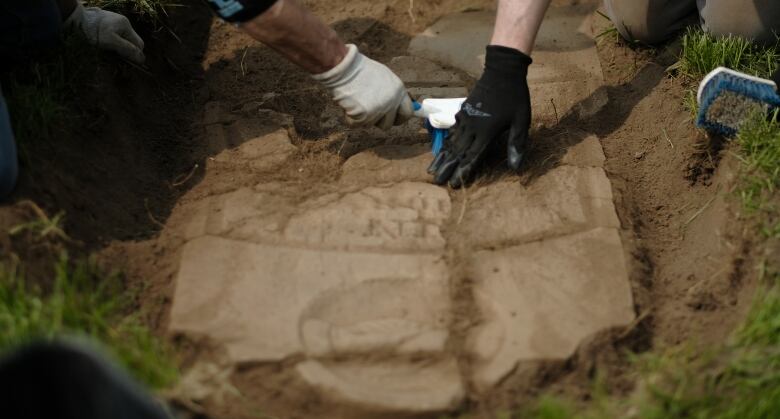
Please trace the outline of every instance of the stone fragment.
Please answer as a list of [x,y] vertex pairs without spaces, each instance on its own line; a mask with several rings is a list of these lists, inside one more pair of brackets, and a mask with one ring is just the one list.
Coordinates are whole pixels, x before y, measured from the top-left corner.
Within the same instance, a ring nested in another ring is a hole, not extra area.
[[224,366],[214,362],[201,361],[189,368],[180,378],[176,386],[171,392],[174,399],[188,401],[201,404],[208,400],[213,400],[216,404],[220,405],[229,397],[240,397],[241,393],[231,384],[230,379],[234,372],[233,366]]
[[446,190],[430,184],[405,182],[385,187],[370,187],[355,193],[351,193],[331,202],[313,201],[302,204],[303,211],[290,219],[284,231],[285,241],[294,245],[347,250],[371,250],[416,252],[437,251],[443,249],[445,242],[440,231],[441,224],[450,216],[450,199]]
[[333,252],[263,245],[207,236],[188,241],[183,247],[171,312],[170,329],[174,332],[206,336],[223,344],[233,363],[278,361],[308,351],[307,342],[315,354],[331,354],[368,349],[404,352],[441,349],[435,338],[446,331],[449,302],[446,287],[447,270],[439,256]]
[[590,135],[578,143],[567,148],[566,152],[561,160],[561,163],[580,167],[603,167],[606,158],[598,137]]
[[[603,76],[594,42],[591,35],[590,22],[591,8],[587,6],[550,7],[538,34],[533,54],[534,64],[529,67],[528,80],[535,118],[546,119],[562,118],[573,108],[581,118],[594,115],[607,101],[606,93],[598,89],[603,83]],[[475,78],[480,76],[484,67],[485,49],[493,30],[495,19],[494,11],[456,13],[445,17],[411,40],[409,54],[429,59],[463,70]]]
[[277,167],[286,161],[288,157],[297,151],[297,148],[291,144],[289,136],[286,130],[281,129],[269,134],[246,142],[238,148],[238,152],[241,158],[249,160],[249,166],[254,169],[260,171],[266,171]]
[[564,165],[555,168],[535,179],[527,187],[515,181],[500,181],[477,190],[470,196],[459,230],[469,236],[476,246],[504,246],[591,229],[597,227],[619,227],[619,221],[614,207],[611,185],[603,169],[596,167],[577,167]]
[[256,171],[266,171],[274,169],[287,160],[297,149],[291,142],[289,132],[292,127],[292,119],[287,115],[268,110],[260,110],[258,118],[241,118],[227,125],[215,123],[205,126],[209,154],[217,154],[214,158],[215,162],[226,165],[243,164]]
[[372,183],[376,184],[407,181],[414,181],[427,182],[430,177],[426,170],[432,159],[430,146],[426,144],[407,146],[390,145],[380,146],[357,154],[349,158],[343,165],[341,181],[349,183]]
[[470,275],[474,279],[476,300],[486,320],[471,332],[468,341],[468,350],[476,359],[474,366],[474,381],[481,390],[487,390],[508,374],[521,361],[564,359],[572,355],[581,341],[589,335],[611,327],[628,325],[634,318],[632,296],[620,238],[616,228],[598,228],[586,232],[527,244],[496,251],[482,251],[475,254],[471,260]]
[[456,362],[451,357],[440,361],[422,360],[417,362],[388,360],[384,362],[366,364],[359,361],[326,364],[311,360],[300,363],[297,367],[298,372],[304,380],[325,392],[340,399],[386,412],[423,413],[450,410],[456,408],[466,395]]

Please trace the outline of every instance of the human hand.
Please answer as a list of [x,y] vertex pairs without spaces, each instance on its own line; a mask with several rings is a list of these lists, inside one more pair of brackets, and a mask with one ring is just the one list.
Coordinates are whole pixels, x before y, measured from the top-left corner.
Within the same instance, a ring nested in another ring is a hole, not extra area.
[[95,7],[85,7],[79,2],[76,8],[64,25],[69,28],[79,27],[88,41],[102,49],[113,51],[130,61],[141,64],[146,60],[143,52],[144,42],[134,30],[130,22],[125,16]]
[[485,71],[456,116],[456,125],[452,128],[441,152],[435,157],[428,170],[434,177],[434,182],[438,184],[448,183],[454,188],[458,188],[470,179],[492,143],[508,130],[507,159],[509,167],[513,170],[517,170],[521,163],[531,121],[530,95],[526,78],[528,66],[532,63],[531,58],[516,49],[492,45],[487,47]]
[[413,105],[403,83],[388,67],[365,56],[358,51],[356,45],[348,45],[348,52],[342,62],[329,71],[312,76],[332,91],[335,101],[345,110],[349,123],[357,125],[373,125],[386,129],[405,121],[413,115]]

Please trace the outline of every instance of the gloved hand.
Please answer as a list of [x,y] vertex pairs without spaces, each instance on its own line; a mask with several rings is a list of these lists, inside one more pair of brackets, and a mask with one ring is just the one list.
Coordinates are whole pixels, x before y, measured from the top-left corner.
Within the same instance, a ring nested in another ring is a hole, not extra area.
[[133,29],[131,24],[125,16],[95,7],[85,7],[78,2],[76,8],[64,23],[66,28],[80,28],[89,42],[103,49],[112,51],[129,60],[140,64],[146,60],[143,52],[144,42]]
[[336,67],[326,72],[312,76],[332,91],[335,100],[346,112],[349,123],[359,125],[373,125],[386,129],[405,121],[413,115],[413,105],[403,83],[388,67],[365,56],[358,51],[356,46],[349,44],[346,57]]
[[456,124],[451,130],[442,150],[434,159],[428,170],[434,177],[434,182],[438,184],[449,183],[453,188],[457,188],[470,179],[492,143],[508,131],[507,155],[509,167],[514,170],[518,169],[522,160],[524,148],[527,142],[531,118],[530,96],[526,78],[528,67],[532,62],[531,58],[516,49],[492,45],[487,47],[485,69],[482,76],[456,115]]

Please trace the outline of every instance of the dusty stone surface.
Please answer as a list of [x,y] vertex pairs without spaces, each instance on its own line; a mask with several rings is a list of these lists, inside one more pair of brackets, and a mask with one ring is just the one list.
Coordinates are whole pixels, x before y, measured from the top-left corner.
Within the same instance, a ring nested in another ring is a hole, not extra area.
[[476,359],[474,382],[481,390],[487,390],[510,372],[521,361],[565,358],[572,355],[580,341],[591,334],[610,327],[628,325],[634,318],[631,292],[620,238],[616,229],[598,228],[577,234],[530,243],[497,251],[485,251],[474,254],[470,272],[476,280],[475,292],[481,311],[487,320],[472,333],[468,349]]
[[[394,350],[405,345],[409,348],[436,347],[430,340],[440,339],[448,317],[445,267],[438,255],[399,255],[368,253],[346,253],[262,245],[208,236],[189,241],[183,249],[181,267],[178,273],[170,324],[171,331],[204,335],[224,344],[232,362],[277,361],[300,353],[331,354],[371,349]],[[343,296],[361,296],[357,301]],[[370,293],[377,289],[383,290],[381,294]]]
[[491,12],[476,12],[472,11],[445,16],[411,40],[409,47],[409,55],[421,57],[453,67],[464,71],[474,78],[478,78],[481,74],[484,64],[485,47],[489,42],[495,21],[495,14]]
[[221,153],[214,158],[218,162],[234,162],[238,160],[245,164],[250,168],[259,171],[266,171],[277,167],[286,161],[286,159],[298,150],[290,141],[289,135],[285,129],[279,129],[279,130],[257,137],[250,138],[241,144],[235,149]]
[[453,71],[444,69],[438,64],[423,58],[412,56],[400,56],[394,58],[388,63],[388,67],[393,70],[395,74],[401,78],[407,86],[462,86],[465,82],[461,76]]
[[596,167],[579,167],[564,165],[551,170],[526,186],[515,180],[500,181],[477,190],[469,199],[460,228],[478,247],[493,246],[504,246],[573,233],[596,227],[611,227],[616,228],[620,226],[614,206],[611,186],[603,169]]
[[388,145],[374,148],[357,154],[349,158],[343,165],[341,181],[349,183],[384,183],[410,181],[428,182],[430,178],[426,171],[430,163],[432,156],[429,145],[404,146]]
[[[578,6],[554,7],[549,9],[538,35],[532,57],[535,62],[529,67],[528,80],[535,117],[539,119],[552,120],[561,118],[572,109],[582,118],[595,114],[607,101],[606,93],[598,89],[604,81],[591,29],[592,6]],[[492,33],[496,13],[488,11],[458,13],[444,17],[422,33],[412,39],[409,48],[410,55],[422,57],[460,69],[476,78],[480,76],[484,65],[485,49]]]
[[343,364],[325,365],[316,361],[307,361],[298,365],[297,370],[306,381],[334,394],[338,398],[353,402],[366,403],[378,409],[404,412],[419,412],[442,411],[455,408],[465,396],[465,390],[460,377],[457,365],[452,358],[442,361],[417,364],[405,362],[389,362],[378,365],[357,362]]
[[444,98],[463,97],[467,96],[468,92],[464,78],[456,72],[445,68],[427,59],[411,56],[400,56],[392,59],[388,65],[404,82],[411,96],[415,99],[420,101],[427,98]]
[[[290,197],[283,184],[265,184],[202,200],[186,229],[188,240],[182,252],[169,328],[174,332],[207,337],[223,345],[232,363],[273,362],[300,356],[313,359],[381,353],[387,356],[415,356],[416,361],[398,359],[392,368],[380,361],[353,365],[316,363],[316,369],[300,367],[303,379],[341,399],[382,409],[411,411],[447,409],[463,399],[463,385],[453,359],[445,354],[450,322],[449,274],[441,253],[445,243],[439,228],[450,214],[450,201],[446,190],[424,183],[403,182],[381,187],[366,187],[355,192],[326,194],[300,203]],[[416,365],[422,359],[438,360],[434,364]]]
[[606,158],[598,138],[594,135],[589,135],[580,142],[566,149],[566,152],[561,159],[561,163],[581,167],[603,167]]
[[306,248],[341,250],[367,250],[385,252],[412,252],[441,250],[445,243],[439,227],[449,216],[451,209],[450,199],[446,191],[433,185],[414,182],[405,182],[397,184],[365,188],[356,192],[342,194],[334,193],[299,202],[277,190],[269,190],[242,188],[230,193],[210,198],[205,202],[200,203],[185,230],[188,238],[212,235],[256,243],[295,245]]

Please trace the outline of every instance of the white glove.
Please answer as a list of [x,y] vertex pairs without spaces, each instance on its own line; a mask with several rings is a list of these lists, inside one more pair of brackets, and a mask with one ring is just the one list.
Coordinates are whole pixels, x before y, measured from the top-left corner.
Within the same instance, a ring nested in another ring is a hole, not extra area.
[[79,27],[90,43],[103,49],[112,51],[129,60],[140,64],[146,60],[143,52],[144,42],[133,29],[131,24],[125,16],[95,7],[85,7],[78,2],[76,8],[64,24],[66,28]]
[[326,72],[312,76],[331,91],[336,102],[345,110],[350,123],[360,125],[375,125],[383,129],[389,129],[392,125],[401,123],[413,116],[413,105],[403,83],[388,67],[365,56],[358,51],[356,46],[349,44],[346,57],[336,67]]

